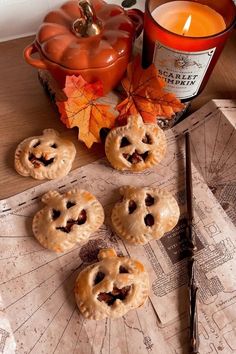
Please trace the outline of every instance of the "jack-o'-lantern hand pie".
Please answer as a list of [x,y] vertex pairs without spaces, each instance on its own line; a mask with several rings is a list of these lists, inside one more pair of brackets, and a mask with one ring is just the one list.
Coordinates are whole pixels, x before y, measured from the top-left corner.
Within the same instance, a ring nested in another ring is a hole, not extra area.
[[120,188],[120,192],[123,197],[121,201],[116,203],[112,211],[111,219],[114,230],[119,236],[128,242],[136,245],[145,244],[154,239],[159,239],[167,232],[173,229],[177,223],[179,218],[180,212],[178,205],[174,197],[169,192],[156,188],[139,188],[128,186],[124,186]]
[[18,146],[15,153],[15,168],[18,173],[24,176],[30,176],[36,179],[42,180],[43,179],[54,179],[62,177],[68,174],[71,169],[76,153],[76,150],[74,144],[68,140],[61,138],[58,132],[52,129],[44,129],[43,135],[30,137],[21,142]]
[[90,319],[100,320],[106,318],[117,318],[125,315],[128,311],[139,307],[144,303],[148,296],[149,290],[149,280],[148,275],[142,263],[134,259],[127,257],[118,257],[114,249],[101,249],[98,255],[99,262],[91,265],[81,271],[77,278],[75,286],[75,296],[77,304],[83,316]]
[[32,226],[34,235],[42,246],[56,252],[63,252],[69,250],[77,243],[87,240],[92,233],[99,229],[104,220],[104,213],[102,205],[100,203],[92,194],[84,190],[74,189],[61,195],[61,194],[56,191],[48,191],[42,198],[42,202],[46,204],[46,206],[35,214]]
[[139,172],[158,164],[163,158],[166,152],[167,143],[165,135],[162,129],[155,124],[145,124],[140,115],[128,116],[128,121],[127,125],[115,128],[110,131],[106,138],[105,145],[105,151],[107,158],[113,167],[118,170],[129,170],[135,172]]

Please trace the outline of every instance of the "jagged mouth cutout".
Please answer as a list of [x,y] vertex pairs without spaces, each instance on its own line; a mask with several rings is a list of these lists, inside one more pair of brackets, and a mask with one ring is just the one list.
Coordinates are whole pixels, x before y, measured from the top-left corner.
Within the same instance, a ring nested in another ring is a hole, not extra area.
[[38,158],[33,154],[31,153],[29,156],[29,160],[33,165],[36,168],[43,165],[44,166],[46,167],[50,165],[54,162],[54,158],[48,159],[50,160],[45,159],[43,155],[40,155],[42,156]]
[[[121,288],[119,288],[115,286],[113,286],[113,290],[110,292],[100,292],[97,297],[97,298],[100,302],[104,302],[109,306],[111,306],[118,300],[124,301],[127,297],[132,289],[132,285],[128,285]],[[96,285],[99,283],[105,278],[106,274],[102,271],[98,271],[95,276],[94,281],[94,285]],[[128,269],[125,267],[121,265],[119,268],[119,273],[129,273]]]
[[[55,158],[46,159],[42,153],[40,157],[36,157],[34,153],[31,152],[28,157],[29,161],[33,164],[34,168],[38,168],[38,167],[42,166],[46,167],[52,164],[53,163]],[[34,148],[38,147],[41,143],[41,141],[39,140],[37,140],[32,147]],[[57,149],[57,147],[58,147],[56,143],[54,143],[49,146],[53,149]]]
[[[125,159],[132,164],[136,164],[142,162],[142,161],[145,162],[149,154],[149,151],[145,151],[144,153],[139,153],[136,149],[133,154],[125,153],[122,154]],[[120,142],[120,148],[122,148],[127,146],[132,145],[132,144],[127,136],[123,136]],[[151,136],[149,134],[145,134],[145,135],[142,140],[143,143],[149,145],[153,144]]]
[[[56,227],[56,229],[66,233],[69,233],[74,225],[83,225],[87,220],[87,214],[85,209],[83,209],[79,214],[77,219],[68,219],[66,225],[67,226],[60,226]],[[54,221],[60,217],[61,213],[59,210],[53,209],[52,212],[52,220]],[[66,203],[67,210],[77,204],[76,203],[69,201]]]

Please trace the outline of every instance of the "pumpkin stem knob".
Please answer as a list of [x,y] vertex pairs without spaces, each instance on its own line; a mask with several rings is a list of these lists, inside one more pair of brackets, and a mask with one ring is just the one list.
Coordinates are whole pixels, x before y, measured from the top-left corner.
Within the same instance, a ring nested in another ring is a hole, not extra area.
[[112,248],[108,248],[106,249],[100,249],[99,253],[98,254],[98,260],[101,261],[102,259],[116,257],[117,255],[116,251],[114,251],[116,250]]
[[73,22],[72,29],[75,34],[81,37],[88,37],[93,36],[99,34],[101,30],[101,26],[95,14],[95,12],[92,5],[91,4],[88,0],[81,0],[83,1],[79,1],[79,6],[81,10],[82,16],[82,17],[77,19]]

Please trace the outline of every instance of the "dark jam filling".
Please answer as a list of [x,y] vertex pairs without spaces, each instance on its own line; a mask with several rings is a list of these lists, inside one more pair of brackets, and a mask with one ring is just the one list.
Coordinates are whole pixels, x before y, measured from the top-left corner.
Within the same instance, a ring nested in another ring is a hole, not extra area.
[[154,199],[150,194],[147,194],[145,200],[145,204],[146,206],[150,206],[153,205],[155,200]]
[[61,213],[61,212],[55,209],[53,209],[52,212],[52,219],[55,220],[59,217],[60,217]]
[[40,167],[42,165],[46,166],[45,167],[53,163],[54,159],[55,158],[52,158],[48,160],[46,159],[42,156],[39,158],[35,157],[35,155],[31,153],[28,158],[30,162],[34,165],[35,168]]
[[154,218],[152,214],[147,214],[144,219],[144,220],[146,226],[150,226],[150,227],[154,225]]
[[148,144],[152,144],[152,140],[149,134],[146,134],[142,140],[143,143]]
[[125,267],[121,265],[119,268],[119,273],[129,273],[129,272]]
[[128,139],[127,137],[122,137],[120,144],[121,149],[123,147],[125,147],[131,145],[131,143]]
[[82,210],[79,215],[77,219],[76,220],[70,219],[67,221],[67,225],[62,227],[56,227],[57,230],[60,230],[66,233],[68,233],[70,232],[73,225],[81,225],[85,223],[87,219],[86,211],[84,210]]
[[94,281],[94,285],[98,284],[99,283],[104,279],[105,275],[103,272],[99,271],[96,275]]
[[68,201],[66,205],[67,209],[68,209],[76,205],[76,203],[69,201]]
[[112,292],[106,293],[107,292],[99,293],[97,299],[101,302],[105,302],[108,306],[112,306],[117,299],[122,300],[123,302],[128,295],[131,288],[131,286],[126,286],[118,290],[118,288],[114,286]]
[[142,161],[146,162],[144,161],[146,160],[148,156],[148,151],[146,151],[146,152],[142,154],[138,153],[135,149],[135,152],[131,155],[130,155],[126,153],[123,154],[123,157],[128,161],[133,164],[136,164]]
[[138,205],[134,202],[136,201],[130,200],[128,206],[129,214],[131,214],[136,210],[137,206]]

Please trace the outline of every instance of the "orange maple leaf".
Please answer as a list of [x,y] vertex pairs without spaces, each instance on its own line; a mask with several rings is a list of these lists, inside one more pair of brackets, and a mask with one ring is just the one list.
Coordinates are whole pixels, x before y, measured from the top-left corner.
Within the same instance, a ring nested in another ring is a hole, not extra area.
[[103,91],[102,84],[100,81],[90,84],[85,81],[81,76],[67,76],[65,87],[63,90],[67,98],[67,100],[63,102],[56,102],[60,113],[62,122],[69,128],[78,127],[79,131],[78,138],[84,142],[89,149],[92,146],[94,142],[100,142],[100,138],[99,133],[101,128],[110,128],[114,126],[115,116],[110,110],[110,106],[102,104],[96,101],[98,98],[103,96]]
[[182,110],[184,106],[174,94],[165,92],[164,90],[165,82],[158,76],[158,72],[154,64],[150,65],[147,69],[142,69],[140,56],[137,56],[128,66],[127,71],[127,75],[121,82],[124,89],[128,95],[126,99],[116,106],[117,109],[120,113],[121,122],[124,116],[126,116],[139,113],[142,117],[144,122],[149,123],[156,123],[156,116],[163,116],[169,120],[173,114]]

